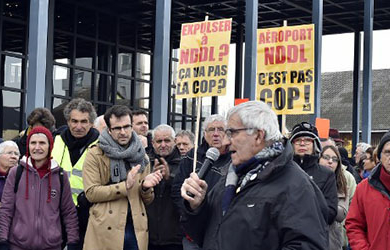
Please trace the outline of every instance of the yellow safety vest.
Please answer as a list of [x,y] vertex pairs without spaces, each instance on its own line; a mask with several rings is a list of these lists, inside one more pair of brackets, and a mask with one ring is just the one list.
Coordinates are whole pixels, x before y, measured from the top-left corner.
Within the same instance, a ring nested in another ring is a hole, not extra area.
[[82,169],[85,158],[90,146],[97,143],[98,139],[91,143],[92,144],[87,145],[87,149],[85,149],[83,153],[74,166],[72,166],[70,155],[68,148],[63,140],[59,134],[55,138],[54,144],[52,152],[52,156],[68,175],[72,194],[73,201],[77,206],[77,196],[84,190],[82,176]]

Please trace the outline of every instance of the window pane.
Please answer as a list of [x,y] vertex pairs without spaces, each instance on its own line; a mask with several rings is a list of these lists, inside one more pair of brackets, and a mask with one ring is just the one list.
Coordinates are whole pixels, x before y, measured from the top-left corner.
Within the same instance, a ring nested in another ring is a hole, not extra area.
[[27,20],[27,15],[29,7],[29,2],[31,1],[21,0],[13,0],[11,1],[1,1],[3,5],[3,16],[21,20]]
[[136,70],[137,74],[136,77],[142,79],[146,80],[150,80],[150,69],[151,71],[150,64],[150,59],[151,59],[150,55],[145,54],[137,53],[137,66]]
[[17,88],[21,89],[22,69],[22,59],[8,56],[2,56],[4,61],[4,86],[9,87]]
[[182,128],[182,116],[178,115],[175,115],[175,120],[173,122],[173,127],[175,130],[176,131],[180,131]]
[[20,115],[19,115],[21,111],[20,108],[21,98],[21,94],[19,93],[8,91],[2,91],[3,105],[2,112],[3,132],[2,137],[5,139],[11,139],[17,136],[19,132]]
[[65,107],[68,103],[69,101],[65,99],[55,98],[53,98],[52,109],[52,113],[56,120],[56,128],[58,128],[61,126],[66,124],[66,121],[63,114],[63,111]]
[[103,44],[99,44],[98,47],[98,58],[97,56],[98,64],[98,69],[104,71],[109,72],[109,66],[112,65],[112,47],[108,45]]
[[74,21],[75,15],[74,17],[75,9],[75,5],[70,5],[72,4],[65,3],[62,1],[56,1],[55,4],[54,25],[54,29],[56,29],[64,31],[73,32],[74,30]]
[[73,37],[59,32],[55,32],[54,35],[54,60],[59,63],[67,64],[71,63],[73,43]]
[[173,110],[173,108],[172,109],[172,112],[179,113],[183,113],[183,99],[172,99],[172,107],[173,107],[173,101],[174,103],[175,101],[175,110]]
[[95,11],[81,7],[78,8],[77,27],[77,33],[86,36],[95,37],[96,31],[96,16]]
[[4,51],[11,52],[19,54],[25,54],[26,36],[26,29],[25,25],[13,23],[5,21],[3,22],[2,45],[2,50]]
[[62,66],[54,65],[53,68],[53,94],[57,95],[68,96],[69,96],[70,76],[70,69]]
[[194,111],[193,109],[193,103],[197,104],[196,103],[196,99],[194,98],[187,98],[187,115],[195,115],[196,117],[196,105]]
[[112,91],[111,92],[112,81],[111,76],[106,75],[102,74],[97,74],[96,84],[95,93],[95,100],[103,102],[111,102],[112,98],[111,99],[112,93],[111,95]]
[[74,77],[74,92],[73,97],[75,98],[79,98],[77,97],[83,98],[86,100],[91,100],[91,89],[92,77],[92,73],[87,71],[75,70]]
[[136,92],[135,96],[136,100],[136,106],[140,107],[138,108],[149,109],[149,88],[150,84],[149,83],[141,82],[137,82],[136,87]]
[[122,49],[119,49],[118,60],[118,74],[126,76],[132,76],[132,54],[131,52],[127,52]]
[[113,16],[111,16],[103,14],[100,13],[99,16],[99,35],[98,33],[99,39],[107,41],[115,41],[116,35],[116,21],[115,23],[116,18]]
[[207,117],[211,115],[211,105],[212,101],[211,97],[203,97],[202,100],[202,116],[200,117]]
[[88,68],[93,68],[93,58],[95,54],[95,42],[87,40],[79,39],[77,39],[76,50],[76,65],[81,67]]
[[123,105],[130,106],[131,91],[131,87],[132,81],[127,79],[119,78],[118,77],[117,90],[116,99],[116,103],[119,104]]

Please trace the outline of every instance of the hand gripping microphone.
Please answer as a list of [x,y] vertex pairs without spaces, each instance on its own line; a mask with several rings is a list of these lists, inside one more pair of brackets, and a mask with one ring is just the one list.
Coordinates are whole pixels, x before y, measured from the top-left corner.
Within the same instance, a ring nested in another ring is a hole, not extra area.
[[[197,172],[199,179],[204,179],[214,162],[219,158],[220,154],[219,150],[217,148],[213,147],[212,147],[208,149],[206,153],[206,158],[198,173]],[[196,196],[189,192],[187,192],[187,195],[193,198]]]

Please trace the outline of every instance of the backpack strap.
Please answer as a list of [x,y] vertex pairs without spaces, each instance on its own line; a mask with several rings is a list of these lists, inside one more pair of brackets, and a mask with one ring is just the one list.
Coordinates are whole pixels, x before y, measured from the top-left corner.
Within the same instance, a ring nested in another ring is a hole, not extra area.
[[19,165],[17,167],[15,179],[14,189],[14,193],[17,193],[19,184],[23,170],[23,166]]
[[60,189],[60,195],[59,206],[61,212],[62,199],[63,187],[64,172],[62,167],[59,167],[59,173]]

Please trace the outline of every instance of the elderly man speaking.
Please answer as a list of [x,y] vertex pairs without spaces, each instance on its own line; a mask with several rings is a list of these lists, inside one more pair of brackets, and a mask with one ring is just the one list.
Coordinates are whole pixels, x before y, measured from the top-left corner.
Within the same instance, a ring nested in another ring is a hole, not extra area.
[[[206,250],[272,249],[328,249],[328,240],[326,219],[327,207],[321,192],[305,173],[293,162],[293,150],[290,142],[282,138],[275,113],[265,103],[257,101],[251,101],[236,106],[229,110],[227,117],[228,122],[224,142],[230,149],[232,161],[227,176],[221,179],[206,196],[207,184],[194,173],[182,185],[181,194],[185,201],[189,219],[186,225],[186,232]],[[193,199],[187,192],[194,194]]]

